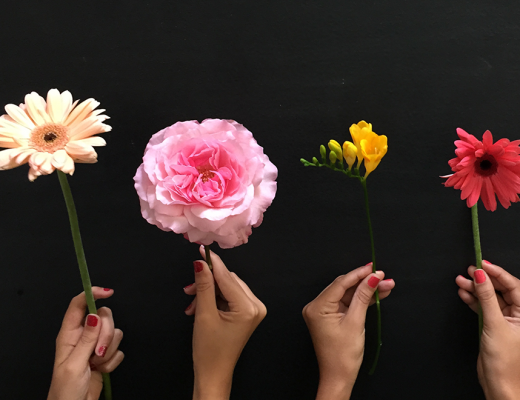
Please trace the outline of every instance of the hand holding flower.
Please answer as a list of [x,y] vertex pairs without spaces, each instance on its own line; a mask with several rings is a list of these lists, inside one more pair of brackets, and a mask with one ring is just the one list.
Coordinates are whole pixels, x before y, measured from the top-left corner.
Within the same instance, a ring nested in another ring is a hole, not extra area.
[[365,339],[365,319],[368,306],[375,303],[374,293],[379,287],[379,298],[382,299],[388,296],[396,283],[392,280],[380,281],[385,277],[382,271],[373,272],[371,263],[339,277],[331,284],[314,300],[303,308],[303,316],[309,329],[313,342],[320,370],[320,381],[318,390],[317,399],[335,400],[349,399],[363,358]]
[[[230,394],[233,372],[237,361],[250,336],[266,315],[266,309],[262,302],[256,297],[245,283],[233,273],[229,272],[219,256],[211,252],[213,267],[213,275],[205,261],[194,261],[195,279],[195,284],[185,289],[188,294],[196,294],[196,299],[188,309],[187,314],[195,314],[195,319],[193,335],[193,354],[195,381],[193,398],[197,400],[208,399],[215,400],[228,399]],[[220,293],[217,297],[217,285]],[[201,255],[205,251],[201,248]]]
[[[85,313],[87,306],[84,292],[73,298],[64,317],[62,325],[56,341],[56,351],[53,375],[48,400],[98,400],[103,386],[102,372],[108,373],[113,371],[122,361],[124,356],[118,347],[122,339],[122,331],[114,328],[114,323],[111,310],[105,307],[99,308],[98,315],[89,314],[85,320]],[[108,298],[113,294],[113,290],[93,287],[92,291],[96,299]]]
[[520,398],[520,382],[518,378],[520,371],[520,281],[499,266],[483,261],[482,265],[483,269],[477,270],[474,266],[468,267],[468,273],[475,281],[469,280],[459,275],[456,280],[459,290],[459,296],[473,311],[478,312],[478,302],[480,301],[483,313],[483,324],[477,368],[480,383],[488,400],[509,400]]

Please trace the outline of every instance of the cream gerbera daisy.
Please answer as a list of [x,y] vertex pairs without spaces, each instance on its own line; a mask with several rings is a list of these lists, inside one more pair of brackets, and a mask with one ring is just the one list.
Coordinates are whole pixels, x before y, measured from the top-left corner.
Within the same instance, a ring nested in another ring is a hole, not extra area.
[[68,174],[72,175],[75,168],[75,162],[84,163],[97,163],[97,153],[92,146],[103,146],[107,144],[103,138],[93,135],[110,131],[111,127],[102,122],[110,117],[100,114],[105,111],[101,109],[95,110],[100,103],[93,99],[88,99],[77,105],[78,101],[72,102],[72,95],[68,90],[61,93],[56,89],[51,89],[47,95],[47,101],[35,92],[25,95],[25,103],[18,106],[11,104],[4,106],[7,114],[0,116],[0,147],[9,148],[0,152],[0,170],[4,170],[14,168],[28,162],[30,167],[29,172],[29,180],[34,181],[38,176],[50,174],[56,169]]

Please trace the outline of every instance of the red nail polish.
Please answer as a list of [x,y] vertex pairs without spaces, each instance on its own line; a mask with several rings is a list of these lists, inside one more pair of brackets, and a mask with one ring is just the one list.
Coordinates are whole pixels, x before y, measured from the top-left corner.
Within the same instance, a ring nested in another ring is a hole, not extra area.
[[486,277],[485,273],[481,269],[477,269],[474,273],[475,282],[478,284],[484,283],[486,281]]
[[102,289],[105,291],[109,291],[113,289],[107,288]]
[[194,283],[190,284],[186,286],[183,288],[184,290],[194,285],[192,284]]
[[92,315],[88,315],[87,318],[87,325],[91,327],[96,327],[98,323],[98,318],[96,316]]
[[394,279],[386,279],[383,281],[392,281]]
[[189,310],[190,308],[191,310],[192,304],[191,303],[186,307],[185,312]]
[[373,264],[374,263],[370,262],[365,265],[366,266],[368,266]]
[[376,288],[381,279],[377,278],[379,277],[373,276],[368,280],[368,285],[372,288]]
[[481,260],[489,264],[493,264],[492,263],[486,260]]
[[194,261],[193,266],[194,264],[194,269],[195,273],[198,273],[202,271],[203,269],[203,265],[201,261]]
[[100,346],[98,350],[99,355],[100,357],[104,357],[107,351],[107,346]]

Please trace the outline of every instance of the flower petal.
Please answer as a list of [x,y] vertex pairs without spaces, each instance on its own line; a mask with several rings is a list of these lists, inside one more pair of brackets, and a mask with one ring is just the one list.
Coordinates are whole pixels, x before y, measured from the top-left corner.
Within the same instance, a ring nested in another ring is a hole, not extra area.
[[26,128],[31,130],[35,128],[34,124],[27,114],[19,107],[13,104],[8,104],[4,107],[7,113],[14,121]]

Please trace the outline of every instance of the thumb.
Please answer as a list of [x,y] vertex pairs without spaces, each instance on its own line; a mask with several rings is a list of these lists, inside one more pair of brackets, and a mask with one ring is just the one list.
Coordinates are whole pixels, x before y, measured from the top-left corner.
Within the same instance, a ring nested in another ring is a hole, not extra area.
[[196,294],[197,298],[197,310],[196,315],[200,315],[202,313],[210,313],[217,310],[215,294],[215,284],[213,275],[206,262],[198,260],[194,262],[195,279],[197,292]]
[[88,314],[86,320],[81,337],[80,336],[79,340],[71,354],[70,357],[77,362],[84,364],[88,363],[89,359],[94,351],[96,345],[100,334],[101,328],[101,323],[99,316],[94,314]]
[[484,326],[493,327],[504,321],[504,320],[498,301],[494,287],[486,272],[482,269],[478,269],[474,271],[474,280],[475,292],[480,302],[480,305],[482,309]]
[[352,299],[351,304],[347,313],[350,319],[361,324],[365,323],[367,309],[374,294],[377,289],[379,283],[384,276],[383,272],[379,271],[373,273],[366,277],[359,285],[356,290]]

